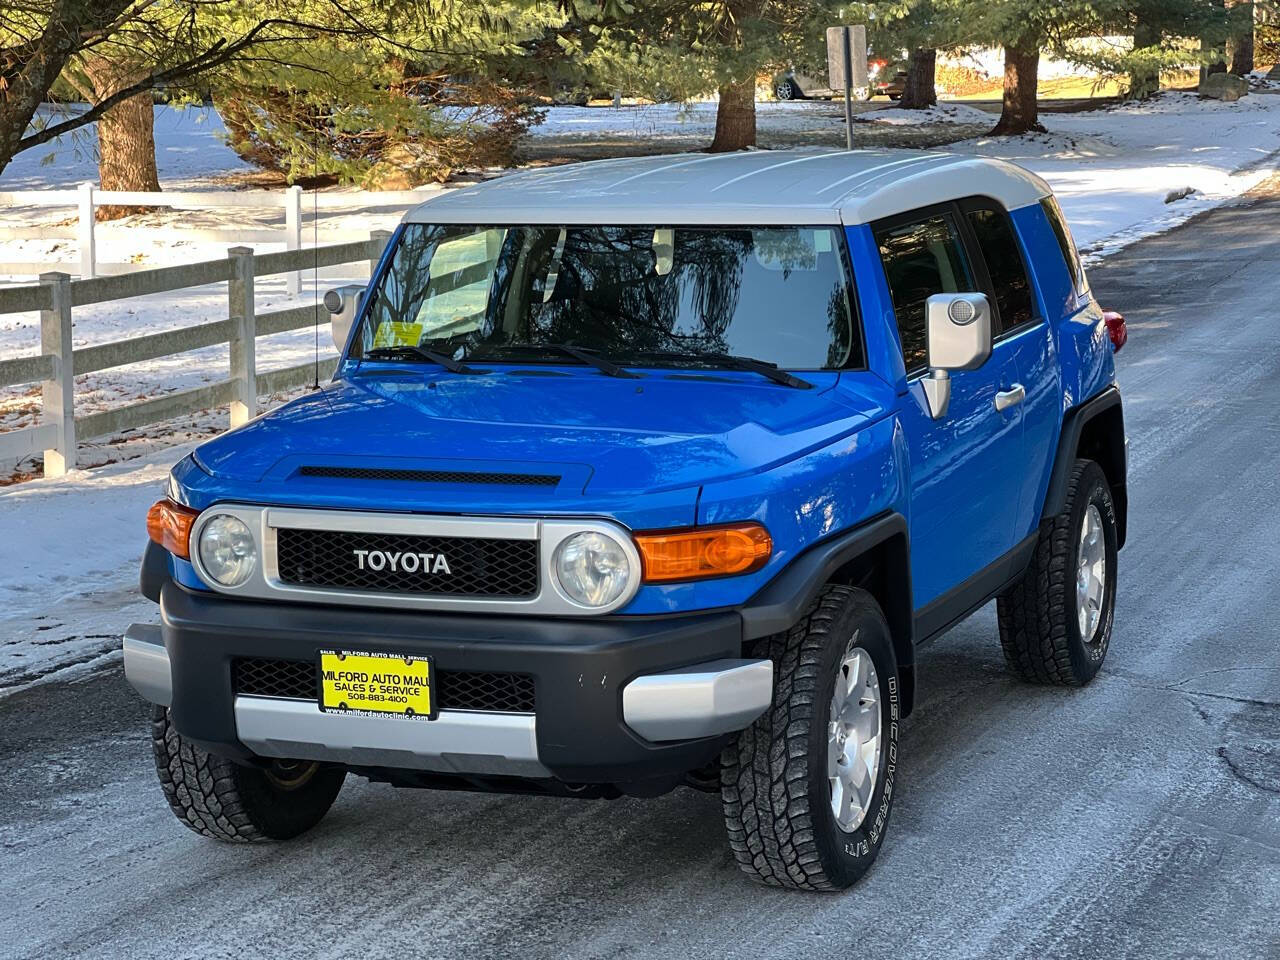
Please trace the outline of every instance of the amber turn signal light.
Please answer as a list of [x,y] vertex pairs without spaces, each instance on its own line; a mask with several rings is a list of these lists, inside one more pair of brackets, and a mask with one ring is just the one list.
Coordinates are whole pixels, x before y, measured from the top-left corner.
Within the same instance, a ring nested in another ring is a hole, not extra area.
[[149,510],[147,516],[147,529],[150,539],[181,559],[189,559],[189,544],[191,529],[199,512],[166,498],[155,503]]
[[771,555],[772,543],[769,533],[761,524],[745,523],[683,531],[636,534],[634,538],[642,559],[644,581],[651,583],[675,582],[749,573],[764,567]]

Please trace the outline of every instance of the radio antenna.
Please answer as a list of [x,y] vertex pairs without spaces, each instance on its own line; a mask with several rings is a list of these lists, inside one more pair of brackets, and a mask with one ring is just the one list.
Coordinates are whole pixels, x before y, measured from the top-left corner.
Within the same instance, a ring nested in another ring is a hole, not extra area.
[[313,293],[315,314],[314,325],[314,377],[313,390],[319,390],[319,348],[320,310],[321,302],[319,290],[318,215],[318,172],[319,130],[313,129],[313,183],[312,188],[313,212]]

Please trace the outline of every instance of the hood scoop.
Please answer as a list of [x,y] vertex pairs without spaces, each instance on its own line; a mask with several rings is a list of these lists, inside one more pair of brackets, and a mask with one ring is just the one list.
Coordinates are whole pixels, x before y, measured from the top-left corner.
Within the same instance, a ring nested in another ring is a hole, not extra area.
[[430,484],[452,484],[539,487],[551,488],[560,485],[561,475],[496,472],[473,472],[467,471],[346,466],[304,465],[297,470],[298,476],[324,478],[376,481],[397,481]]

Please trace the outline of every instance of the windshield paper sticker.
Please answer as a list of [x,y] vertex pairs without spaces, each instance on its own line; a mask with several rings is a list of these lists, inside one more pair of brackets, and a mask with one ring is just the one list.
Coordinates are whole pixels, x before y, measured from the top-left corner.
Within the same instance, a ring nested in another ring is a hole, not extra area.
[[422,323],[406,322],[382,321],[376,329],[372,348],[407,346],[418,346],[422,335]]

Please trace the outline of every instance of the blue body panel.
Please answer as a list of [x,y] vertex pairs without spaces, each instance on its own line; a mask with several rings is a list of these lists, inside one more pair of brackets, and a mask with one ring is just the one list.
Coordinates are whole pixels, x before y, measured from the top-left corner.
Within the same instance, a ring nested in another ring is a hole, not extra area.
[[877,341],[891,337],[895,362],[890,371],[900,392],[897,411],[906,441],[909,510],[905,510],[911,539],[911,569],[914,600],[917,610],[1007,552],[1015,544],[1011,506],[1021,498],[1023,443],[1021,407],[1001,413],[994,409],[994,394],[1018,381],[1016,358],[1010,343],[996,343],[990,360],[977,370],[953,372],[950,414],[938,421],[929,416],[919,375],[906,379],[889,290],[869,226],[850,229],[850,247],[863,253],[854,263],[864,318]]
[[[949,416],[934,421],[927,412],[919,377],[906,376],[889,289],[871,227],[850,227],[846,235],[868,363],[867,370],[803,373],[815,389],[793,390],[751,373],[647,370],[641,379],[610,378],[586,366],[495,364],[474,375],[452,374],[432,365],[343,360],[333,383],[202,446],[174,469],[171,496],[196,509],[233,501],[300,507],[415,513],[609,518],[637,532],[757,519],[770,530],[775,549],[766,567],[750,575],[642,588],[622,614],[653,614],[742,605],[807,547],[892,510],[908,519],[915,609],[919,610],[1003,555],[1037,529],[1065,411],[1115,381],[1112,352],[1097,303],[1074,290],[1050,224],[1039,204],[1012,212],[1036,293],[1037,321],[995,342],[990,360],[978,370],[956,372]],[[300,475],[304,465],[555,475],[555,485],[414,484],[388,480],[337,479]],[[1027,401],[1002,413],[994,410],[994,393],[1023,383]],[[171,575],[185,587],[202,587],[190,563],[170,558]]]
[[1045,211],[1037,204],[1010,212],[1030,270],[1036,305],[1047,325],[1034,328],[1035,343],[1024,346],[1020,354],[1028,397],[1024,404],[1029,457],[1025,469],[1039,480],[1020,505],[1020,528],[1025,536],[1034,531],[1040,520],[1064,415],[1073,408],[1116,382],[1114,356],[1100,306],[1090,295],[1077,293]]

